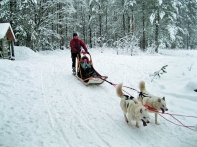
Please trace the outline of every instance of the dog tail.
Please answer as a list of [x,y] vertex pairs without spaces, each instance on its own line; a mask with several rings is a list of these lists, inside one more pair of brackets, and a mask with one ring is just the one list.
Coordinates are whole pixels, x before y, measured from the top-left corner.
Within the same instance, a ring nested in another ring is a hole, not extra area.
[[118,97],[123,98],[124,95],[122,89],[123,84],[121,83],[122,84],[118,84],[116,88],[116,92],[118,96]]
[[146,89],[145,84],[144,80],[143,82],[142,80],[139,85],[140,91],[142,91]]

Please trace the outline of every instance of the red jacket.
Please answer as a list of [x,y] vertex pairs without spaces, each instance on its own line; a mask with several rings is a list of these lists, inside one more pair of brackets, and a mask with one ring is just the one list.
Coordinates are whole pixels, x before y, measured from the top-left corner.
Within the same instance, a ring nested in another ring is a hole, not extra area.
[[78,38],[79,39],[74,39],[74,38],[71,40],[70,41],[71,53],[79,53],[81,51],[81,47],[83,47],[84,50],[87,51],[87,48],[85,44],[82,40]]

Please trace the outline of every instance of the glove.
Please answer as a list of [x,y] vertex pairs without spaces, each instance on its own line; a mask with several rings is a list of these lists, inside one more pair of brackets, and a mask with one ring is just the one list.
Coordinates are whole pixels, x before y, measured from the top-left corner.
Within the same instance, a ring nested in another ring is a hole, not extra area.
[[88,53],[90,52],[86,51],[87,54],[90,54]]

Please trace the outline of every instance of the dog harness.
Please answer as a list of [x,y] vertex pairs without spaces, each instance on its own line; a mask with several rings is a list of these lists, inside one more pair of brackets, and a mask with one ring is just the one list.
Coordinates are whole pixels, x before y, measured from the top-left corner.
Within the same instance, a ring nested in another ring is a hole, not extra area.
[[[133,100],[135,98],[133,96],[123,95],[127,98],[124,100]],[[129,107],[129,103],[127,103],[126,107],[128,108]]]
[[143,104],[144,107],[150,111],[156,112],[160,112],[154,108],[149,106],[145,104],[144,106]]
[[144,97],[150,97],[151,98],[148,94],[141,92],[139,92],[139,98],[140,96],[143,100]]
[[127,98],[124,100],[133,100],[134,97],[133,96],[123,95]]

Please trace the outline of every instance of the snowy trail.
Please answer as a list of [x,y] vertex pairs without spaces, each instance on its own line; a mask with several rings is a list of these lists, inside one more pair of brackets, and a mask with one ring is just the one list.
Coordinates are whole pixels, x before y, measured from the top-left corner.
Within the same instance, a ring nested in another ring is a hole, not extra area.
[[[64,113],[66,110],[64,105],[65,104],[61,102],[64,101],[61,99],[62,95],[62,93],[60,93],[60,90],[58,86],[54,80],[57,77],[53,76],[47,74],[49,73],[53,73],[54,72],[53,65],[52,68],[50,66],[47,71],[44,71],[42,70],[41,78],[42,82],[42,90],[44,94],[45,105],[46,105],[49,117],[52,125],[51,126],[52,128],[58,135],[65,145],[70,145],[69,141],[67,139],[65,132],[61,131],[64,129],[63,122],[66,120],[59,119],[60,115]],[[47,79],[51,79],[50,81]],[[46,65],[45,68],[46,70]],[[44,74],[42,73],[44,72]],[[43,80],[44,79],[46,80]],[[58,145],[58,142],[57,143]]]
[[[69,136],[74,136],[80,138],[84,138],[80,140],[86,141],[87,136],[91,136],[91,139],[87,140],[88,141],[83,144],[87,145],[92,140],[100,138],[101,142],[104,142],[104,146],[108,143],[103,139],[102,138],[96,130],[96,128],[89,123],[89,121],[88,117],[81,106],[80,103],[73,94],[71,87],[70,89],[70,84],[67,80],[74,77],[74,80],[78,81],[78,84],[82,85],[81,84],[78,80],[76,80],[74,76],[72,77],[69,70],[63,73],[70,73],[68,79],[67,78],[66,79],[65,74],[62,74],[59,69],[65,69],[61,67],[60,68],[61,62],[53,61],[52,62],[53,64],[50,63],[49,65],[53,65],[52,67],[50,66],[49,67],[45,66],[45,70],[47,69],[49,71],[45,71],[44,70],[45,74],[44,76],[42,73],[42,79],[45,78],[43,86],[44,97],[45,101],[48,108],[48,112],[52,125],[53,129],[55,127],[53,126],[58,126],[59,136],[64,136],[63,138],[65,139],[66,143],[70,146],[72,146],[77,143],[76,140],[70,144],[67,138],[69,138]],[[87,132],[87,135],[80,135],[78,135],[78,129],[76,130],[72,130],[71,126],[73,125],[77,125],[79,126],[81,131],[85,131],[83,133]],[[67,132],[73,132],[73,134],[68,134],[61,132],[61,130],[65,130]],[[63,114],[64,118],[58,117],[59,113]],[[78,90],[77,93],[82,94],[83,92],[84,91]],[[66,116],[71,116],[69,115],[73,116],[66,119]],[[80,86],[75,84],[74,87],[78,86]],[[51,73],[50,76],[46,74]],[[48,80],[51,79],[50,81]],[[80,141],[79,144],[81,143]],[[90,146],[92,145],[91,143]]]
[[[63,79],[59,78],[62,81],[56,81],[56,84],[59,86],[57,87],[62,87],[59,89],[61,89],[64,100],[68,105],[69,106],[64,106],[68,108],[69,107],[71,111],[68,115],[71,115],[76,118],[73,120],[68,120],[72,122],[68,122],[68,121],[65,123],[70,123],[70,126],[78,124],[77,125],[80,127],[81,131],[85,131],[83,132],[84,134],[87,130],[87,134],[91,134],[91,137],[95,136],[95,138],[99,138],[104,142],[97,132],[94,131],[96,130],[92,128],[90,123],[89,122],[88,116],[86,116],[86,114],[81,106],[80,102],[78,101],[71,91],[70,86],[65,86],[69,84],[60,84],[58,85],[57,83],[65,83],[63,82],[67,83],[67,81]],[[78,135],[78,132],[79,130],[74,129],[76,130],[72,130],[75,134],[72,135],[75,136],[75,135],[79,138],[87,137],[87,135],[82,135],[84,136]],[[78,94],[79,93],[84,92],[79,90]],[[93,137],[90,141],[93,139],[94,141]],[[61,75],[58,76],[61,77]],[[85,140],[85,139],[86,138],[82,139]]]
[[[112,134],[108,134],[109,133],[103,132],[103,133],[100,133],[100,131],[102,131],[103,128],[103,126],[101,128],[99,126],[100,125],[100,122],[97,122],[98,121],[98,114],[100,114],[100,116],[102,116],[99,120],[101,121],[104,120],[104,122],[107,122],[108,124],[114,124],[111,126],[114,127],[114,125],[117,127],[118,127],[118,130],[120,130],[123,131],[124,129],[120,125],[118,125],[118,122],[114,122],[113,118],[111,118],[111,114],[108,114],[108,111],[105,105],[109,105],[109,106],[114,104],[111,104],[111,102],[110,101],[107,101],[106,92],[108,90],[104,89],[102,86],[95,86],[95,85],[85,86],[73,76],[71,75],[69,70],[65,70],[65,67],[61,66],[61,65],[64,65],[64,64],[61,63],[65,61],[60,60],[53,61],[43,66],[46,71],[41,71],[44,72],[45,74],[42,75],[42,79],[47,79],[43,83],[44,90],[43,91],[45,93],[44,98],[46,102],[46,106],[48,106],[48,112],[52,125],[52,128],[58,124],[57,120],[59,120],[59,124],[64,124],[64,123],[61,122],[65,122],[65,125],[61,128],[61,126],[60,125],[58,131],[60,132],[60,130],[64,130],[68,132],[73,132],[73,134],[66,135],[59,133],[59,136],[65,136],[64,138],[68,138],[68,140],[72,140],[72,139],[69,139],[71,135],[72,136],[71,138],[74,136],[80,139],[79,140],[75,140],[74,141],[70,143],[66,140],[67,143],[69,146],[76,146],[74,144],[84,144],[84,146],[92,146],[92,142],[93,140],[97,140],[99,146],[113,146],[116,145],[117,143],[109,143],[108,139],[105,139],[105,138],[111,138],[111,137],[116,140],[120,137],[115,137],[113,136],[113,132],[111,132]],[[58,115],[59,111],[57,108],[53,106],[54,105],[54,103],[61,102],[61,103],[56,104],[58,105],[58,107],[61,107],[61,111],[64,112],[63,116],[69,116],[70,115],[74,117],[70,117],[68,119],[65,119],[65,121],[61,120],[62,118],[56,116]],[[108,104],[105,104],[102,111],[100,110],[99,105],[97,105],[101,103],[102,104],[102,101],[104,101],[107,102]],[[79,128],[77,127],[77,129],[74,128],[73,130],[72,127],[71,128],[67,128],[67,126],[73,126],[73,125],[76,125],[79,126]],[[100,95],[98,95],[97,93],[93,92],[95,89]],[[69,69],[70,66],[69,65],[65,65],[69,67],[66,67],[66,69]],[[106,95],[106,96],[101,98],[100,95]],[[83,132],[83,135],[80,135],[81,133],[79,133],[80,131]],[[81,97],[85,97],[86,99],[83,99]],[[110,95],[108,96],[109,98],[112,97]],[[74,92],[73,92],[73,88],[75,88]],[[48,65],[53,65],[52,67]],[[111,89],[115,90],[113,87]],[[63,71],[60,70],[60,69],[63,69]],[[121,115],[123,114],[120,111]],[[113,90],[113,94],[115,94]],[[63,107],[67,109],[63,109]],[[62,74],[62,73],[65,73],[65,74]],[[116,99],[119,100],[119,98]],[[118,102],[118,105],[119,105],[119,102]],[[97,112],[99,110],[100,112]],[[106,129],[109,129],[108,127]],[[110,129],[113,129],[113,128],[110,128]],[[131,142],[128,144],[129,145]]]
[[[70,82],[66,81],[70,78],[70,73],[69,71],[69,76],[67,80],[62,73],[56,75],[60,78],[57,78],[60,80],[55,83],[60,83],[60,85],[58,85],[62,88],[61,92],[62,90],[65,96],[66,95],[69,97],[64,96],[67,102],[72,110],[74,114],[72,115],[77,116],[78,120],[81,124],[80,124],[82,128],[83,134],[87,131],[84,130],[88,131],[86,135],[84,135],[84,139],[81,135],[77,135],[79,131],[80,130],[73,130],[79,138],[83,138],[83,140],[87,140],[85,138],[88,138],[90,143],[92,140],[96,140],[100,142],[98,146],[114,146],[104,139],[107,137],[103,137],[99,130],[98,129],[95,121],[97,121],[98,117],[97,113],[94,107],[94,101],[96,101],[96,106],[100,100],[101,102],[102,100],[99,95],[96,94],[91,91],[94,90],[99,90],[98,93],[103,93],[103,88],[100,88],[100,86],[90,85],[92,86],[85,86],[73,76],[74,77],[71,77],[72,80],[76,80],[76,82]],[[116,125],[113,120],[109,117],[109,114],[105,114],[106,111],[103,111],[103,119],[104,119],[108,118],[106,122],[109,122]],[[73,92],[72,88],[74,87],[77,89]],[[88,146],[88,143],[84,143],[84,146]],[[88,88],[91,92],[86,92],[87,90]],[[82,97],[86,97],[83,100]],[[70,83],[68,84],[63,84],[65,83]],[[92,146],[92,143],[89,145]],[[103,135],[107,135],[106,133]]]
[[[71,60],[69,50],[48,52],[42,52],[38,54],[30,52],[29,54],[21,50],[22,57],[13,62],[6,60],[0,61],[0,67],[4,67],[0,82],[1,87],[0,92],[0,123],[0,147],[27,147],[32,147],[36,146],[41,147],[88,147],[97,146],[101,147],[132,146],[138,147],[142,146],[165,147],[176,145],[182,147],[195,147],[197,143],[197,133],[185,128],[176,126],[159,117],[160,125],[154,125],[154,115],[150,114],[151,123],[146,127],[136,128],[134,124],[130,126],[125,123],[123,114],[119,105],[120,99],[116,96],[115,87],[106,82],[99,86],[93,85],[85,86],[71,74]],[[107,75],[110,82],[117,84],[122,83],[126,86],[129,86],[138,90],[138,84],[140,80],[145,80],[148,87],[148,90],[159,96],[166,96],[169,112],[188,115],[197,115],[197,110],[195,107],[197,104],[196,93],[187,92],[191,86],[192,80],[196,78],[197,65],[193,64],[192,70],[187,69],[196,60],[193,57],[189,62],[187,58],[182,57],[150,56],[128,56],[109,54],[103,54],[96,50],[91,51],[91,52],[95,69],[102,75]],[[161,79],[156,79],[152,83],[149,75],[164,66],[164,63],[169,65],[168,72],[172,77],[167,74],[163,75]],[[197,124],[197,120],[192,118],[178,117],[185,125],[193,125]],[[137,96],[137,92],[127,89],[125,89],[130,95]],[[184,73],[179,69],[180,65],[185,69]],[[174,85],[168,83],[177,83],[178,88],[174,88]],[[174,121],[170,116],[166,115],[166,118]]]

